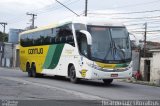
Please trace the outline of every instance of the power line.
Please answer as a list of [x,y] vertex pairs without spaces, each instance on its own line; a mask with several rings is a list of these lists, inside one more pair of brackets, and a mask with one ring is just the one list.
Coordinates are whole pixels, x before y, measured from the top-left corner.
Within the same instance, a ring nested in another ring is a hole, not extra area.
[[[144,5],[148,5],[149,4],[150,5],[155,3],[160,2],[160,0],[153,0],[155,1],[148,2],[144,2],[133,4],[127,5],[119,6],[115,8],[116,7],[112,8],[104,8],[107,9],[116,9],[130,7],[135,7]],[[95,10],[88,10],[91,11],[97,11]],[[104,9],[103,8],[103,10],[104,10]]]
[[136,31],[140,29],[144,29],[142,28],[138,28],[132,29],[126,28],[131,31]]
[[148,28],[150,28],[154,29],[159,27],[160,29],[160,26],[148,26]]
[[[135,26],[144,24],[144,22],[138,23],[136,21],[138,20],[134,21],[135,22],[136,22],[137,23],[125,24],[127,26]],[[160,22],[160,21],[145,21],[148,23],[155,24],[160,24],[159,22]]]
[[133,26],[142,25],[144,23],[137,23],[133,24],[125,24],[125,26]]
[[[37,14],[42,14],[53,11],[63,8],[63,6],[55,8],[52,9],[52,8],[46,11],[39,13]],[[76,0],[67,4],[64,4],[68,6],[70,5],[78,2],[79,1],[81,0]]]
[[[147,35],[154,35],[152,34],[156,35],[154,34],[160,34],[160,32],[147,32]],[[147,37],[147,39],[148,39],[148,38]]]
[[[48,7],[46,7],[39,10],[40,11],[36,10],[37,15],[38,14],[42,14],[52,11],[62,8],[63,6],[55,8],[51,8],[47,10],[41,10],[46,8]],[[14,24],[15,23],[24,21],[24,19],[20,18],[14,18],[9,20],[10,22],[10,24]],[[76,3],[78,3],[76,2],[81,0],[76,0],[72,2],[71,2],[65,5],[70,5]],[[34,14],[35,9],[34,11],[32,11]],[[22,15],[18,16],[21,17],[21,16]],[[66,3],[69,1],[65,2]],[[37,11],[38,11],[38,12],[37,13]]]
[[98,13],[90,12],[87,14],[91,14],[104,15],[113,15],[126,14],[134,14],[147,13],[160,12],[160,10],[148,10],[146,11],[137,11],[131,12],[117,13]]
[[156,39],[160,37],[160,35],[158,35],[151,38],[148,39],[151,40]]
[[57,0],[54,0],[64,7],[76,15],[79,16],[78,14],[69,8],[68,7]]
[[148,19],[153,18],[160,18],[160,16],[153,16],[149,17],[135,17],[131,18],[127,17],[113,18],[111,19],[141,19],[150,18]]
[[[114,17],[116,18],[113,17],[112,19],[151,19],[154,18],[152,19],[156,18],[160,18],[160,16],[152,16],[150,17]],[[89,13],[87,14],[92,14],[103,15],[107,15],[109,14],[99,13]],[[159,11],[160,11],[160,10],[159,9]],[[111,14],[112,14],[112,13],[111,12]],[[114,13],[113,12],[113,14],[114,14]]]
[[[55,9],[52,7],[54,7],[53,4],[55,3],[53,3],[51,4],[39,9],[34,10],[30,11],[34,13],[35,11],[37,14],[43,12],[45,10]],[[64,4],[69,2],[70,1],[72,0],[67,0],[69,1],[64,2]]]
[[106,8],[109,9],[116,9],[130,7],[135,7],[145,5],[146,5],[150,4],[148,5],[153,4],[159,2],[160,2],[160,0],[153,0],[155,1],[147,2],[143,2],[129,5],[125,5],[114,8]]
[[[54,7],[54,6],[46,10],[41,10],[37,12],[36,10],[37,14],[43,14],[43,13],[47,13],[47,12],[53,11],[62,8],[62,7],[65,7],[61,5],[61,7]],[[69,3],[66,2],[65,3],[62,3],[68,6],[72,4],[76,3],[81,0],[76,0]],[[66,4],[65,3],[66,3]],[[53,7],[54,7],[54,8]],[[45,8],[44,8],[45,9]]]
[[[160,26],[147,26],[149,30],[150,29],[155,29],[160,28]],[[136,31],[140,29],[144,29],[142,27],[138,27],[137,29],[137,27],[133,29],[127,28],[129,30]]]
[[[150,18],[152,19],[145,19],[145,21],[149,22],[153,21],[151,22],[160,22],[160,20],[158,19],[154,19]],[[126,21],[123,21],[123,23],[130,23],[135,22],[135,20],[130,20]],[[137,23],[137,21],[141,21],[143,20],[136,20]],[[144,23],[145,22],[143,22],[143,23]]]
[[[148,30],[150,31],[145,31],[148,32],[160,32],[160,30]],[[143,31],[130,31],[133,32],[145,32]]]
[[[42,13],[43,13],[43,12],[46,8],[50,6],[51,5],[48,5],[44,7],[43,8],[34,10],[35,11],[30,11],[31,13],[35,13],[36,11],[37,14]],[[22,20],[20,22],[24,19],[18,17],[21,17],[22,17],[23,14],[19,15],[19,16],[15,18],[12,18],[7,21],[12,23],[13,21],[17,21],[16,22],[20,20]],[[51,8],[49,9],[53,9],[55,8]],[[70,1],[71,0],[69,0],[69,1]],[[68,1],[67,0],[67,2],[68,2]],[[66,3],[66,2],[65,1],[65,3]]]

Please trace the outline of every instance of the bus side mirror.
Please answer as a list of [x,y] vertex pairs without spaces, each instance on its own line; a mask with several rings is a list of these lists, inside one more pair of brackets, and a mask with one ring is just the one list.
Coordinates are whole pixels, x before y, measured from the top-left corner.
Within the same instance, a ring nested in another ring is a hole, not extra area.
[[92,45],[92,37],[90,33],[88,31],[84,30],[80,30],[80,32],[84,34],[86,36],[88,45]]

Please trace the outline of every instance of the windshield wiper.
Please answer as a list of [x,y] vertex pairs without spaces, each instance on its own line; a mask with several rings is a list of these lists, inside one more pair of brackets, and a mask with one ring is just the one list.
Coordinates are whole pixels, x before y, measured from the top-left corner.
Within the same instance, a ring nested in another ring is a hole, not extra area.
[[[110,51],[111,53],[111,54],[114,60],[117,60],[115,58],[117,57],[115,57],[117,54],[118,53],[118,56],[122,59],[125,59],[125,51],[122,49],[119,48],[121,47],[117,48],[117,46],[113,40],[112,43],[110,41],[110,45],[106,55],[105,55],[104,59],[105,61],[108,56]],[[123,58],[120,53],[116,52],[118,51],[117,50],[121,52],[123,56]]]
[[[110,45],[108,50],[103,60],[106,60],[107,57],[108,57],[109,54],[109,52],[111,52],[111,55],[113,56],[112,49],[113,49],[113,46],[111,46],[112,45],[110,41]],[[111,50],[111,51],[110,51]]]
[[[112,42],[113,43],[113,47],[112,48],[113,48],[113,50],[115,50],[114,54],[115,53],[114,56],[115,56],[116,53],[117,53],[117,51],[116,50],[121,51],[121,53],[122,53],[123,57],[118,53],[121,59],[125,59],[125,51],[119,47],[119,48],[117,48],[118,45],[117,46],[114,40]],[[116,58],[114,57],[114,58]]]

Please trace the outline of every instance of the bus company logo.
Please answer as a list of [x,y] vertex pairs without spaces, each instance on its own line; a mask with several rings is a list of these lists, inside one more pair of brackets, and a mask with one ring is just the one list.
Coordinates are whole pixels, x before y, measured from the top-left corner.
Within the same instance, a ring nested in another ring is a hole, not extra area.
[[28,49],[28,54],[43,54],[43,48],[31,48],[33,49]]

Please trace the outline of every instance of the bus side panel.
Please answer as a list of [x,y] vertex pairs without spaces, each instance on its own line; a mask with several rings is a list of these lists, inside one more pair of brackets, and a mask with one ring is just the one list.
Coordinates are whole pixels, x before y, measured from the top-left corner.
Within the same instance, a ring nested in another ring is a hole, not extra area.
[[69,64],[74,64],[74,57],[76,53],[75,52],[76,49],[74,49],[76,48],[68,44],[59,44],[57,49],[60,49],[56,51],[57,50],[53,50],[56,48],[52,48],[52,50],[53,56],[50,56],[50,59],[49,57],[47,58],[46,56],[46,60],[44,61],[46,61],[43,66],[44,66],[44,69],[42,73],[50,75],[68,76],[68,68]]
[[20,68],[22,71],[26,71],[26,65],[28,61],[30,63],[30,67],[32,63],[35,63],[36,67],[36,71],[37,73],[41,73],[42,72],[42,68],[44,67],[42,67],[45,60],[45,58],[47,54],[49,46],[45,45],[46,46],[38,46],[22,47],[21,45],[20,50]]
[[56,44],[54,45],[50,45],[49,49],[48,50],[47,54],[45,58],[45,60],[43,64],[43,72],[42,73],[46,74],[55,75],[60,69],[59,65],[60,59],[62,56],[61,56],[64,46],[64,44]]
[[65,44],[64,48],[62,52],[61,58],[60,59],[59,63],[58,67],[59,65],[59,70],[57,71],[57,75],[66,76],[68,76],[68,68],[69,64],[71,64],[75,65],[75,55],[77,54],[76,51],[76,47],[74,47],[68,44]]

